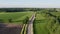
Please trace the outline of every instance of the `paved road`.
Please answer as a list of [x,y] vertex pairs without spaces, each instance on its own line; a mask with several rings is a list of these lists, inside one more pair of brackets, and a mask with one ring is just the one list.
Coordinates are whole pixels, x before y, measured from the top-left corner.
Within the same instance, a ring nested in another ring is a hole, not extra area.
[[35,18],[35,14],[33,14],[29,21],[28,30],[27,29],[27,34],[33,34],[33,22]]

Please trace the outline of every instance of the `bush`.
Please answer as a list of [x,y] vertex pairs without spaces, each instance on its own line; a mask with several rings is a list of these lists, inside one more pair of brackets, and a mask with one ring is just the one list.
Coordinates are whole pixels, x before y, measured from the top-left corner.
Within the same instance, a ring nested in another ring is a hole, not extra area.
[[12,20],[13,19],[8,19],[11,24]]
[[26,17],[23,21],[24,24],[27,24],[29,20],[29,17]]
[[0,19],[0,23],[3,23],[3,19]]

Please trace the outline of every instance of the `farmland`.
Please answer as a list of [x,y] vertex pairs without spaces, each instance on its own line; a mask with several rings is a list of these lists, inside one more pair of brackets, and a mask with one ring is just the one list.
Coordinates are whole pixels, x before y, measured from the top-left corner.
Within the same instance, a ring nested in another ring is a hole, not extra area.
[[[32,33],[37,34],[60,34],[60,12],[55,9],[56,8],[52,9],[54,8],[50,9],[44,9],[40,8],[42,9],[38,8],[39,9],[35,8],[12,8],[6,9],[8,8],[4,9],[6,8],[2,9],[0,9],[1,10],[0,13],[0,26],[1,28],[0,33],[4,34],[5,33],[12,34],[34,34]],[[9,33],[10,30],[11,33]],[[1,32],[5,32],[3,33]],[[12,32],[13,30],[13,33]]]
[[59,29],[60,27],[59,22],[60,24],[59,18],[60,20],[60,12],[52,12],[44,11],[46,12],[42,11],[38,11],[36,17],[34,21],[34,34],[60,34],[60,29]]
[[37,14],[34,24],[34,31],[35,33],[33,34],[49,34],[46,32],[49,32],[45,29],[46,21],[47,21],[46,18],[47,17],[45,17],[41,14]]
[[[27,25],[26,25],[29,19],[32,15],[34,12],[0,12],[0,28],[1,26],[0,30],[1,28],[0,33],[3,34],[7,34],[5,33],[10,34],[21,34],[26,33],[27,29]],[[9,20],[10,18],[10,22]],[[9,33],[9,31],[10,31],[10,32]]]
[[0,13],[0,21],[7,23],[9,23],[9,19],[11,19],[13,23],[17,23],[15,22],[20,23],[22,24],[23,20],[27,17],[31,18],[30,17],[32,16],[33,12],[9,12],[11,13],[7,12],[4,12]]
[[52,12],[50,13],[56,16],[60,16],[60,12]]
[[0,33],[3,34],[20,34],[23,26],[23,24],[13,24],[15,23],[11,24],[12,23],[8,24],[7,23],[3,24],[0,24]]

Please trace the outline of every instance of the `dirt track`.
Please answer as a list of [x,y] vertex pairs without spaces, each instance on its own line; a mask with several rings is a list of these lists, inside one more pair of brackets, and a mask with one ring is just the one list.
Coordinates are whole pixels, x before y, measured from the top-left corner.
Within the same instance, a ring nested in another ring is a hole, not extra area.
[[35,14],[33,14],[29,21],[29,24],[27,34],[33,34],[33,22],[35,18]]
[[19,25],[15,24],[0,24],[0,34],[20,34],[20,33],[22,29],[22,26],[24,25],[17,24]]

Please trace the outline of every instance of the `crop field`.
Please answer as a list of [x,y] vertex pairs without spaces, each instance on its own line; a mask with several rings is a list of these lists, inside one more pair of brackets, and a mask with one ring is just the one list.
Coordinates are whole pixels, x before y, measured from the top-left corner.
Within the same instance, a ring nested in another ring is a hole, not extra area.
[[51,14],[58,16],[60,16],[60,12],[51,12]]
[[17,23],[15,22],[20,23],[21,22],[22,23],[24,19],[28,16],[30,18],[32,16],[33,12],[9,12],[11,13],[7,12],[3,12],[1,13],[0,14],[0,21],[7,23],[9,23],[8,19],[9,20],[10,19],[13,21],[11,22]]
[[[58,16],[60,16],[60,12],[49,12],[47,15],[47,12],[42,12],[44,11],[40,12],[37,12],[37,13],[34,23],[34,34],[60,34],[60,28],[59,30],[60,26],[59,23],[60,23],[58,19],[59,19]],[[52,15],[53,16],[50,15],[51,13]],[[55,16],[57,17],[54,17]]]
[[3,34],[20,34],[22,30],[23,26],[23,24],[19,24],[9,23],[10,24],[4,23],[6,24],[0,24],[0,33]]

